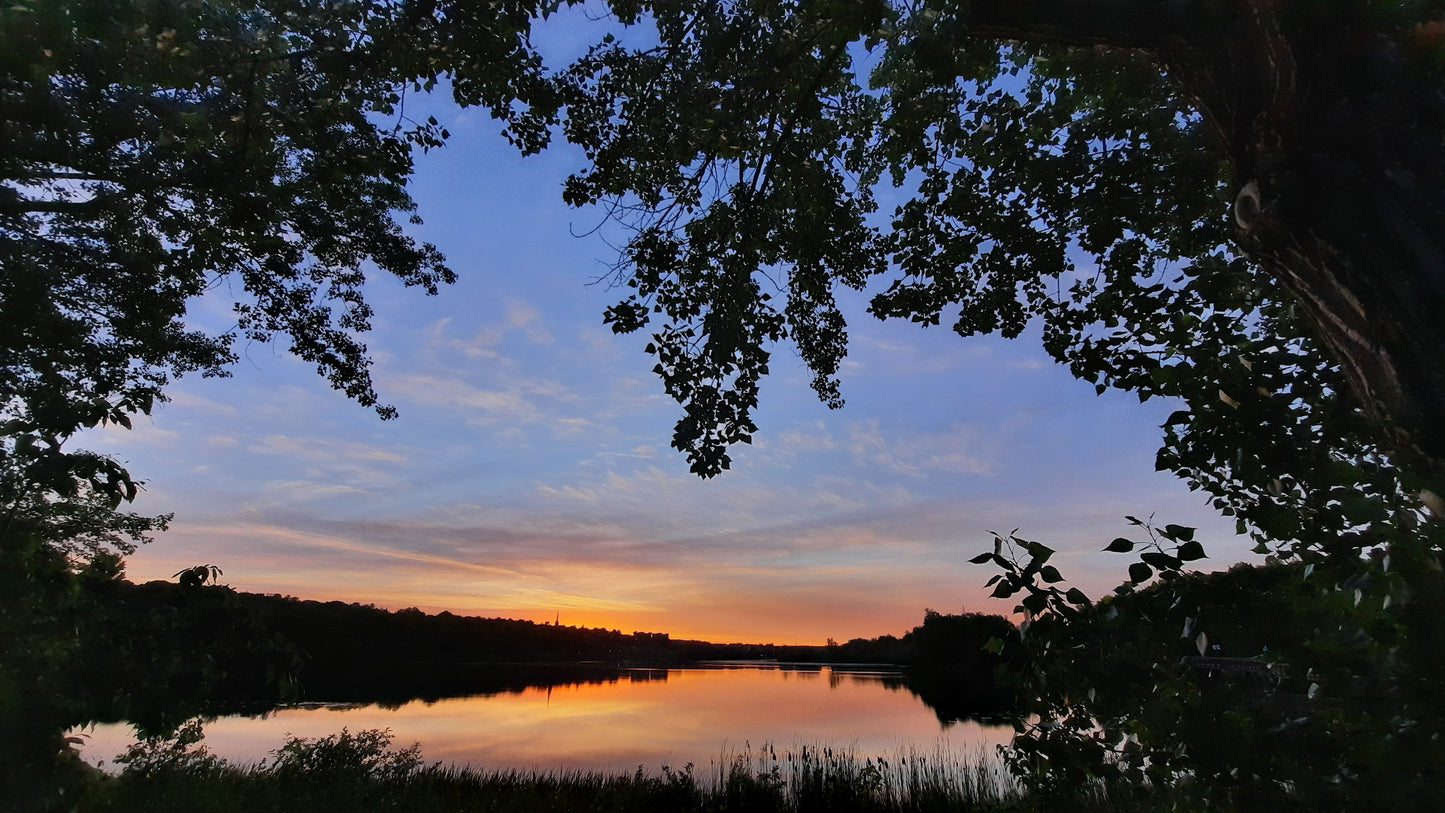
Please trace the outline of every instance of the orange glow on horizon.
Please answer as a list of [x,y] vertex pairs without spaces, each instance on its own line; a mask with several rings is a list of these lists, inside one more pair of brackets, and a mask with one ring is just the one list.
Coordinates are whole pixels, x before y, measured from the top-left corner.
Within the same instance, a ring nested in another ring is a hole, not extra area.
[[[886,635],[901,636],[921,623],[926,607],[956,613],[964,585],[951,584],[938,572],[855,568],[772,569],[753,567],[708,570],[705,563],[690,569],[536,558],[484,565],[436,555],[361,546],[333,536],[262,525],[197,527],[168,535],[165,545],[145,546],[127,561],[128,577],[135,581],[169,580],[175,571],[214,559],[218,542],[230,553],[217,563],[226,572],[220,582],[241,591],[292,596],[304,600],[368,604],[392,611],[415,607],[427,613],[526,620],[536,623],[635,632],[666,633],[675,639],[748,644],[809,645]],[[1006,606],[981,609],[1003,612]]]

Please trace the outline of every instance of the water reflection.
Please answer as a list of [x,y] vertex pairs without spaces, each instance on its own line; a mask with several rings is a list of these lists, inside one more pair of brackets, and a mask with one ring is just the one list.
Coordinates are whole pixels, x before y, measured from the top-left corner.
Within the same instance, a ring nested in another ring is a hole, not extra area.
[[[1013,730],[927,704],[944,686],[896,671],[716,664],[700,668],[626,669],[600,666],[494,669],[450,677],[452,687],[467,687],[450,697],[434,685],[425,692],[406,695],[395,682],[383,696],[362,697],[356,687],[318,702],[273,710],[261,716],[227,716],[206,725],[206,745],[214,753],[234,762],[258,762],[288,736],[319,737],[347,729],[390,728],[398,743],[420,742],[425,760],[484,767],[624,771],[696,764],[700,769],[724,760],[724,755],[771,743],[781,748],[824,743],[849,748],[862,755],[938,750],[965,755],[1007,740]],[[83,754],[91,763],[109,762],[132,740],[129,726],[111,723],[90,729]]]

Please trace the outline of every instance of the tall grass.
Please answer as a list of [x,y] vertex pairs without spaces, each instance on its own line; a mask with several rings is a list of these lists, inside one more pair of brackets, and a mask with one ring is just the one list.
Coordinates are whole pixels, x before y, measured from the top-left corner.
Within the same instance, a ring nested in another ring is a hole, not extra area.
[[416,748],[392,749],[387,732],[344,732],[316,740],[293,739],[261,764],[239,767],[210,756],[198,744],[143,743],[121,760],[127,767],[117,776],[94,774],[74,796],[81,810],[148,811],[493,811],[653,811],[715,813],[735,811],[911,813],[1011,809],[1025,806],[1026,801],[995,755],[981,748],[973,755],[908,750],[891,757],[863,756],[825,746],[804,746],[780,752],[770,745],[727,754],[700,775],[692,766],[617,774],[589,771],[538,772],[421,764]]
[[801,746],[779,753],[771,743],[755,751],[750,749],[727,756],[718,767],[711,789],[726,799],[740,799],[759,792],[782,801],[784,810],[852,810],[907,811],[963,810],[998,807],[1022,800],[1022,791],[997,755],[980,744],[972,754],[958,754],[940,746],[930,753],[912,747],[889,756],[861,756],[851,749],[837,749],[830,746]]

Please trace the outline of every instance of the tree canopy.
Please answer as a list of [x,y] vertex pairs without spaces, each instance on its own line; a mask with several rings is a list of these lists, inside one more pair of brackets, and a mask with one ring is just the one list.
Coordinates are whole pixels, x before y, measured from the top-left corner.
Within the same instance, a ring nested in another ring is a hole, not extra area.
[[[1423,46],[1440,9],[1421,5],[1372,12],[1359,3],[920,3],[902,9],[879,3],[654,4],[618,11],[653,15],[659,41],[634,48],[609,40],[557,76],[566,132],[593,163],[566,187],[569,201],[608,203],[634,231],[618,272],[636,293],[608,314],[617,330],[632,331],[652,322],[659,374],[687,412],[674,441],[705,476],[726,466],[725,446],[748,438],[766,341],[787,333],[814,372],[820,396],[836,403],[838,362],[847,347],[844,319],[832,302],[835,285],[862,287],[876,276],[890,280],[871,311],[933,325],[947,319],[957,332],[1018,334],[1031,319],[1043,320],[1050,350],[1081,374],[1111,385],[1122,359],[1153,376],[1148,352],[1187,346],[1190,332],[1247,331],[1262,300],[1287,300],[1297,312],[1287,336],[1310,334],[1341,368],[1332,392],[1353,394],[1357,406],[1393,425],[1391,445],[1433,458],[1429,428],[1445,413],[1427,403],[1438,364],[1407,347],[1428,346],[1441,302],[1430,298],[1439,262],[1414,263],[1394,251],[1428,254],[1442,208],[1435,179],[1441,88],[1437,50]],[[1179,319],[1222,315],[1228,324],[1162,331],[1129,318],[1164,311]],[[1207,277],[1193,302],[1171,302],[1183,280]],[[1391,183],[1408,184],[1419,199],[1391,203]],[[1120,361],[1095,361],[1102,346]]]
[[[438,145],[446,133],[437,123],[408,120],[392,63],[419,58],[404,48],[386,63],[377,56],[402,25],[399,7],[314,7],[309,4],[39,2],[14,4],[0,12],[0,177],[0,416],[4,422],[7,502],[35,493],[134,498],[136,483],[109,459],[61,451],[61,445],[78,429],[149,413],[170,378],[185,373],[224,375],[236,340],[265,341],[279,334],[338,389],[387,418],[394,410],[379,403],[369,377],[366,347],[359,339],[372,314],[360,291],[367,272],[383,271],[432,293],[453,277],[436,248],[409,239],[394,218],[415,208],[404,187],[411,171],[411,149]],[[185,321],[187,308],[206,290],[226,289],[235,303],[235,325],[207,331]],[[356,42],[372,42],[378,48],[362,52]]]
[[[830,406],[843,402],[837,373],[848,339],[836,287],[882,286],[873,314],[1008,336],[1042,323],[1049,351],[1094,383],[1164,395],[1192,376],[1229,384],[1220,356],[1257,346],[1290,356],[1301,341],[1318,343],[1339,369],[1314,383],[1329,398],[1349,393],[1393,451],[1416,455],[1433,472],[1438,363],[1434,361],[1431,238],[1443,208],[1433,178],[1441,118],[1437,4],[1278,3],[886,2],[611,3],[618,26],[572,65],[545,66],[529,35],[553,6],[516,3],[485,11],[447,2],[364,2],[321,8],[287,2],[171,3],[22,3],[5,10],[4,347],[7,432],[50,448],[78,428],[146,411],[177,373],[223,374],[235,340],[282,336],[340,390],[387,416],[367,375],[365,273],[380,269],[429,290],[453,278],[436,249],[408,239],[393,217],[414,207],[405,190],[412,150],[442,145],[445,128],[406,117],[405,98],[447,80],[458,102],[487,107],[523,152],[542,150],[557,136],[581,147],[589,163],[562,191],[570,204],[603,204],[631,233],[614,270],[632,294],[605,314],[619,333],[649,328],[656,372],[685,410],[673,440],[703,477],[727,468],[729,445],[746,441],[773,342],[791,340]],[[187,302],[217,286],[232,286],[238,321],[230,330],[203,332],[183,322]],[[88,479],[133,495],[133,483],[101,462]],[[1269,382],[1218,387],[1229,403]]]

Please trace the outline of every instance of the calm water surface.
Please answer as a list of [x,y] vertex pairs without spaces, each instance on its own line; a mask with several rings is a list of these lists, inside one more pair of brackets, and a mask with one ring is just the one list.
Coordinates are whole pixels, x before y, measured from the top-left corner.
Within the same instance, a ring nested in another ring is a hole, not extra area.
[[[205,743],[211,752],[237,764],[261,761],[290,735],[314,739],[348,729],[392,729],[395,746],[420,742],[423,760],[484,768],[571,769],[631,772],[640,766],[654,774],[664,765],[680,768],[690,762],[700,769],[727,762],[730,756],[770,743],[778,749],[823,745],[853,750],[858,756],[896,755],[911,749],[931,754],[941,750],[965,762],[1011,737],[1012,728],[966,720],[943,723],[936,712],[899,684],[897,672],[755,666],[624,670],[616,680],[529,688],[506,693],[409,702],[388,709],[379,705],[313,706],[276,709],[261,716],[221,717],[206,725]],[[76,731],[87,739],[81,751],[89,762],[112,768],[114,757],[135,740],[127,724],[107,724]]]

